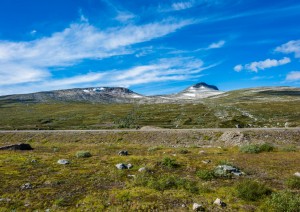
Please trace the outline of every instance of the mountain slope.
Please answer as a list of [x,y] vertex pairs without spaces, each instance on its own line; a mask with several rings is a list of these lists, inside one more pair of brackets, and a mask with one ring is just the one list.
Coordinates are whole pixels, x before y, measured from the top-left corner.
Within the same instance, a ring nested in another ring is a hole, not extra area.
[[223,92],[219,91],[217,87],[212,85],[207,84],[202,82],[192,86],[177,94],[170,95],[154,96],[144,96],[140,94],[134,92],[126,88],[118,87],[104,87],[82,88],[69,89],[44,92],[40,92],[28,94],[20,94],[5,96],[0,97],[0,100],[9,100],[27,102],[51,102],[55,101],[64,102],[81,102],[104,103],[158,103],[171,102],[183,100],[199,100],[211,96],[222,94]]

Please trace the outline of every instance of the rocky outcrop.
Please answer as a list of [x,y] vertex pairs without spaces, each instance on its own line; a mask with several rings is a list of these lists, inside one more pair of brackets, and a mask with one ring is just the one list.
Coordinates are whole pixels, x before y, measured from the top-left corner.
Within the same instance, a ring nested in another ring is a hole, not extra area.
[[33,150],[33,148],[29,145],[31,144],[27,144],[22,143],[18,144],[15,144],[6,146],[0,147],[0,150]]

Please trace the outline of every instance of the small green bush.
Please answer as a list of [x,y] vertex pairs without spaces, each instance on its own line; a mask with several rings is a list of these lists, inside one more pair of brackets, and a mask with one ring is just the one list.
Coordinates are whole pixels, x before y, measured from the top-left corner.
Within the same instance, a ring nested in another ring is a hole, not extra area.
[[186,149],[182,149],[178,150],[178,153],[181,154],[186,154],[190,153],[190,151]]
[[274,150],[274,149],[273,145],[266,143],[262,144],[255,144],[245,145],[241,147],[240,146],[240,151],[244,153],[248,153],[255,154],[263,152],[270,152]]
[[200,170],[196,172],[196,174],[200,179],[208,181],[213,179],[216,178],[216,177],[213,171],[205,170]]
[[282,151],[287,152],[297,152],[297,147],[292,145],[291,146],[287,146],[282,148]]
[[196,182],[181,178],[177,176],[169,175],[161,175],[157,177],[146,175],[143,175],[139,176],[135,179],[134,186],[142,186],[161,191],[173,189],[183,189],[191,193],[198,193],[199,191],[199,187],[198,187]]
[[164,148],[161,146],[152,146],[154,147],[149,147],[148,150],[150,152],[159,151],[157,150],[161,150]]
[[295,194],[289,191],[281,191],[277,193],[273,193],[267,203],[267,204],[273,211],[280,212],[299,212],[300,206],[300,196],[299,194]]
[[180,166],[176,161],[175,159],[172,159],[168,157],[167,157],[165,158],[164,158],[161,164],[166,167],[171,168],[176,168]]
[[90,152],[86,151],[79,151],[76,153],[76,157],[79,158],[87,158],[92,156]]
[[291,176],[293,177],[288,178],[285,182],[288,187],[292,189],[300,189],[300,177],[295,176]]
[[249,180],[245,180],[241,182],[236,186],[237,196],[242,199],[248,201],[256,201],[260,199],[265,196],[270,195],[272,191],[263,184],[260,183],[255,181]]

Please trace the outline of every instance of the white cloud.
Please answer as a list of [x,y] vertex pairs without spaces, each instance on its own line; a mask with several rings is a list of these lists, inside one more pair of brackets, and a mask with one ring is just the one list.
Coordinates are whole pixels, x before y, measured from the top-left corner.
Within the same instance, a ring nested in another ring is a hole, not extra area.
[[223,40],[220,41],[215,43],[210,44],[208,48],[206,49],[215,49],[223,47],[225,45],[225,41]]
[[286,77],[286,81],[300,81],[300,71],[291,71],[293,72],[289,72]]
[[195,3],[194,1],[187,1],[183,2],[179,2],[173,3],[171,7],[172,7],[172,9],[177,11],[182,10],[188,9],[193,7]]
[[243,69],[243,67],[240,63],[238,66],[237,64],[234,68],[235,71],[238,72],[242,71]]
[[272,59],[267,59],[263,61],[254,62],[247,64],[243,66],[242,65],[238,65],[234,67],[234,70],[238,72],[244,69],[255,72],[258,72],[259,70],[263,70],[268,68],[275,67],[287,64],[291,62],[290,58],[284,57],[284,58],[280,60]]
[[0,86],[0,95],[6,94],[21,93],[36,92],[34,91],[48,90],[63,89],[77,87],[91,87],[96,85],[101,86],[118,86],[127,87],[149,83],[184,80],[200,77],[199,73],[206,69],[216,66],[216,64],[205,66],[204,65],[203,61],[192,57],[177,57],[173,58],[165,58],[154,61],[146,65],[137,66],[122,70],[110,70],[98,72],[96,71],[88,73],[89,74],[75,76],[61,79],[50,79],[46,81],[42,81],[33,83],[22,84],[13,86]]
[[294,53],[294,54],[296,58],[300,58],[300,40],[294,40],[290,41],[276,48],[275,51],[287,54]]
[[118,12],[118,14],[115,19],[118,21],[122,22],[126,22],[135,18],[135,15],[131,13],[127,12]]
[[8,80],[4,80],[9,78],[9,84],[14,84],[39,81],[44,80],[50,76],[49,69],[57,67],[68,67],[79,63],[85,59],[100,59],[110,57],[116,55],[128,54],[130,51],[126,48],[134,44],[149,41],[156,38],[162,37],[175,31],[185,26],[192,24],[193,22],[189,20],[163,20],[163,21],[136,26],[131,24],[121,27],[109,28],[105,30],[101,30],[87,23],[80,23],[72,24],[67,28],[60,32],[54,33],[50,36],[26,42],[20,42],[0,41],[0,58],[1,78],[0,85],[8,84]]

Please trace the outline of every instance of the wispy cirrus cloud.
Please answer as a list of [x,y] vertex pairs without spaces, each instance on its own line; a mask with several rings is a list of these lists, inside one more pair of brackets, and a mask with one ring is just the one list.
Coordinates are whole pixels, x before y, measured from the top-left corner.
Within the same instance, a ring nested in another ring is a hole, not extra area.
[[243,70],[244,69],[255,72],[257,72],[260,70],[268,69],[268,68],[280,66],[287,64],[291,62],[290,58],[286,57],[284,57],[284,58],[280,60],[272,59],[267,59],[263,61],[254,62],[244,65],[240,64],[235,66],[234,69],[237,72],[239,72]]
[[275,50],[276,52],[280,52],[286,54],[294,54],[296,58],[300,58],[300,40],[294,40],[290,41],[282,45],[277,47]]
[[285,80],[289,82],[300,81],[300,71],[291,71],[293,72],[289,72],[287,75]]
[[83,60],[87,59],[96,60],[118,55],[128,54],[133,52],[129,48],[131,45],[148,41],[170,34],[183,27],[194,23],[190,20],[184,20],[166,19],[159,22],[155,22],[142,25],[136,25],[130,24],[125,26],[110,28],[102,30],[86,22],[76,23],[72,24],[67,28],[60,32],[53,33],[51,36],[30,41],[22,42],[0,41],[0,66],[1,70],[0,81],[0,85],[43,81],[52,75],[48,69],[58,67],[69,67],[78,64]]
[[202,60],[192,57],[174,57],[172,58],[165,58],[157,60],[145,65],[134,66],[130,68],[121,70],[94,71],[83,75],[79,75],[60,79],[50,79],[46,81],[16,85],[12,87],[0,89],[0,94],[25,93],[35,91],[50,90],[77,87],[88,87],[97,85],[100,86],[120,86],[127,87],[144,84],[168,81],[175,81],[192,79],[201,77],[201,72],[207,69],[209,69],[219,64],[212,64],[205,66]]
[[221,40],[215,43],[210,44],[207,49],[215,49],[222,48],[225,44],[226,42],[223,40]]
[[171,7],[172,9],[177,11],[182,10],[188,9],[193,7],[196,3],[195,1],[183,1],[181,2],[176,2],[171,5]]

